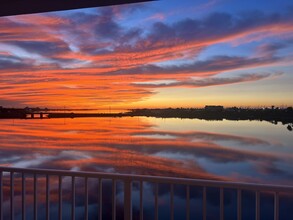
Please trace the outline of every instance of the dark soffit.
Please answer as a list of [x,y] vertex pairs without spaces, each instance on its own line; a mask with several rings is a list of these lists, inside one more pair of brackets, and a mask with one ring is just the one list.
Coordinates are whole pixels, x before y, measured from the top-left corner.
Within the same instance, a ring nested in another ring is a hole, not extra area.
[[96,7],[115,5],[135,3],[151,1],[155,0],[0,0],[0,16],[7,16],[23,14],[27,14],[47,12],[54,11],[67,10],[83,8]]

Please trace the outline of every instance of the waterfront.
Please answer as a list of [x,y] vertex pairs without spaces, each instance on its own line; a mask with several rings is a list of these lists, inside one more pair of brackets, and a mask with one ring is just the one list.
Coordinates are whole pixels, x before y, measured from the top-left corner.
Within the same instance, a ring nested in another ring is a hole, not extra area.
[[0,146],[1,150],[0,164],[4,166],[76,170],[155,175],[196,178],[228,180],[292,185],[293,166],[292,159],[292,133],[279,123],[276,125],[268,122],[250,121],[210,121],[194,119],[165,119],[146,117],[127,117],[123,118],[86,118],[64,119],[24,120],[0,120],[1,126],[0,132],[1,140]]
[[[120,118],[69,118],[25,120],[21,119],[2,119],[0,133],[0,160],[1,166],[32,168],[60,169],[80,171],[89,171],[179,177],[210,179],[256,183],[284,185],[292,185],[293,166],[292,161],[292,132],[288,131],[281,123],[275,124],[263,121],[210,121],[195,119],[162,118],[142,117],[124,117]],[[98,182],[89,178],[89,219],[96,219],[98,215]],[[207,192],[207,199],[208,219],[217,219],[219,212],[219,190],[209,188]],[[143,189],[145,195],[144,204],[144,219],[154,219],[153,213],[154,203],[154,184],[146,183]],[[191,217],[202,218],[202,188],[190,188]],[[169,219],[169,186],[159,185],[159,219]],[[174,188],[174,200],[176,208],[174,219],[183,219],[185,207],[185,188],[179,185]],[[76,179],[76,219],[83,219],[84,210],[82,206],[84,202],[84,183],[82,179]],[[235,191],[225,190],[225,211],[227,219],[236,219],[236,196]],[[267,220],[273,219],[273,204],[272,195],[262,193],[261,200],[261,216]],[[111,219],[111,181],[103,181],[104,204],[103,219]],[[51,198],[51,219],[56,219],[58,214],[58,181],[56,177],[52,176],[50,181],[52,185]],[[255,215],[253,207],[254,198],[251,192],[243,192],[243,204],[250,209],[243,209],[243,219],[250,219]],[[41,195],[45,193],[45,180],[41,175],[38,180],[39,206],[38,216],[42,219],[45,215],[45,200]],[[70,207],[71,178],[63,178],[63,207]],[[117,182],[116,194],[117,198],[117,219],[122,219],[123,195],[123,186]],[[285,195],[281,195],[280,209],[282,214],[279,219],[289,219],[293,217],[285,212],[293,201]],[[133,183],[133,219],[138,219],[139,213],[137,203],[139,191],[138,183]],[[27,202],[27,219],[33,218],[32,196]],[[16,189],[15,194],[17,202],[20,198],[20,180],[16,175],[15,179]],[[9,191],[4,190],[5,209],[9,211]],[[27,175],[26,182],[28,192],[32,192],[32,177]],[[21,208],[16,204],[16,219],[21,219]],[[70,208],[64,208],[63,218],[70,218]],[[8,188],[10,183],[8,175],[4,179],[4,185]],[[9,218],[8,212],[4,217]]]

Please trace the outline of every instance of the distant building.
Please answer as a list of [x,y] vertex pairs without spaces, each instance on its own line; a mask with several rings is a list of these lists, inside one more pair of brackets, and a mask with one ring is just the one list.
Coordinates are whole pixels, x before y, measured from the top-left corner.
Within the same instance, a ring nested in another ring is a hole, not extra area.
[[32,112],[32,109],[28,107],[26,107],[24,108],[25,112],[29,113]]
[[224,109],[224,107],[219,105],[218,106],[212,105],[206,105],[205,108],[205,110],[210,111],[223,111]]
[[230,108],[226,108],[226,110],[231,112],[235,112],[239,111],[239,108],[237,107],[228,107]]

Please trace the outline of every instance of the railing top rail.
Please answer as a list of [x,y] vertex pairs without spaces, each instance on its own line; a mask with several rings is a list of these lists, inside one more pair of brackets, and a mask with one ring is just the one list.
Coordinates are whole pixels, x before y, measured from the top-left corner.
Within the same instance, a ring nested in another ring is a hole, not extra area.
[[234,182],[230,182],[214,180],[193,179],[185,178],[154,176],[141,175],[125,174],[105,173],[99,172],[77,171],[65,170],[41,169],[7,167],[0,166],[0,172],[8,172],[21,173],[32,174],[47,175],[84,177],[93,178],[111,179],[120,180],[125,180],[140,181],[161,183],[176,184],[199,186],[213,187],[222,188],[236,189],[249,190],[268,191],[279,192],[293,193],[293,186],[285,185],[274,185],[255,183]]

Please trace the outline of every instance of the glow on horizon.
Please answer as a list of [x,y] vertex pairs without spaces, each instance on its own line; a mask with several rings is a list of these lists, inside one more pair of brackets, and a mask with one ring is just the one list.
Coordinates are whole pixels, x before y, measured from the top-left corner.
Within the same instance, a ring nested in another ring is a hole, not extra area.
[[293,7],[289,0],[276,4],[265,4],[264,0],[254,1],[246,1],[245,5],[240,1],[213,0],[209,1],[197,0],[188,0],[184,2],[178,0],[162,1],[156,2],[88,9],[0,18],[0,106],[13,107],[37,106],[42,107],[93,108],[110,108],[173,107],[202,107],[206,105],[243,106],[257,107],[266,106],[293,106],[292,92],[293,42]]

